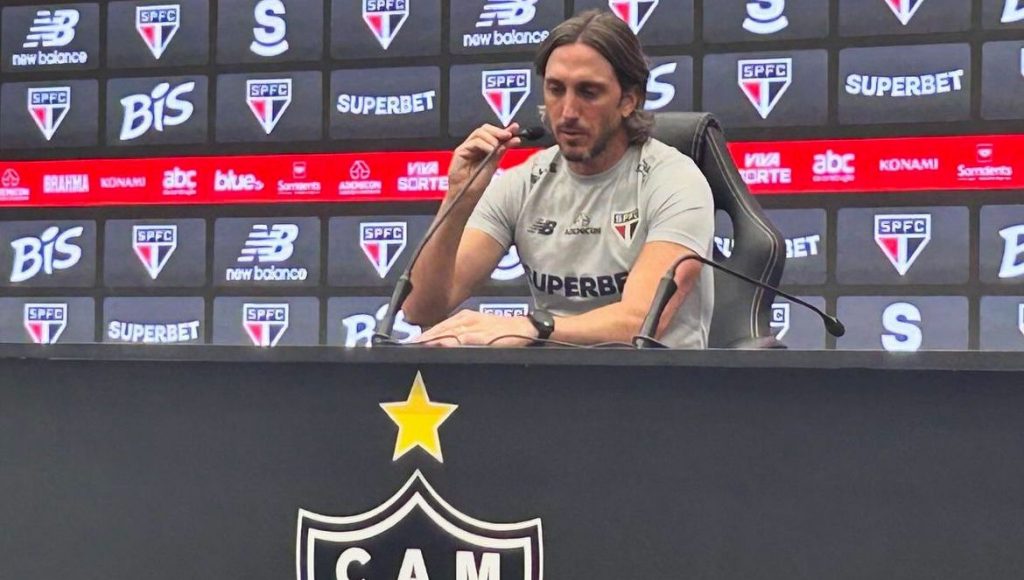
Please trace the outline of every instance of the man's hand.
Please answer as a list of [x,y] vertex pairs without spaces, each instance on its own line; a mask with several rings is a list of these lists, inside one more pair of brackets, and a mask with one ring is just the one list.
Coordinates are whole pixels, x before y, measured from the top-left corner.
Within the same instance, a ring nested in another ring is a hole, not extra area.
[[[462,310],[446,320],[436,325],[418,337],[414,342],[430,346],[450,346],[489,345],[503,347],[515,347],[531,345],[538,332],[526,317],[506,317],[482,313],[470,310]],[[496,339],[508,335],[517,335],[501,339],[491,344]]]
[[505,129],[486,124],[478,128],[461,144],[454,150],[448,173],[449,181],[449,194],[453,195],[463,187],[490,151],[498,150],[465,195],[469,202],[466,207],[474,207],[496,172],[499,162],[507,150],[520,144],[521,139],[512,135],[520,129],[518,123],[513,123]]

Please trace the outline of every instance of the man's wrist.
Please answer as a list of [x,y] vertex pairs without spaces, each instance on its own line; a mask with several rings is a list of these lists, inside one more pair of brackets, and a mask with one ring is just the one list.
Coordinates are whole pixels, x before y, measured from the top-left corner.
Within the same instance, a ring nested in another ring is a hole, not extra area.
[[535,331],[535,340],[541,341],[549,339],[553,333],[555,328],[555,321],[553,315],[544,310],[532,310],[526,317]]

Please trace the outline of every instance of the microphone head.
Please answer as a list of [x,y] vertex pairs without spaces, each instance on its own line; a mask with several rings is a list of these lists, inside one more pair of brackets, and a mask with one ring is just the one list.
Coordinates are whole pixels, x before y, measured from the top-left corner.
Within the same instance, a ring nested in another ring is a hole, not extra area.
[[835,337],[842,337],[846,331],[845,325],[835,317],[827,317],[825,320],[825,325],[828,332]]
[[542,127],[536,126],[521,129],[516,135],[525,141],[533,141],[541,138],[546,134],[546,130]]

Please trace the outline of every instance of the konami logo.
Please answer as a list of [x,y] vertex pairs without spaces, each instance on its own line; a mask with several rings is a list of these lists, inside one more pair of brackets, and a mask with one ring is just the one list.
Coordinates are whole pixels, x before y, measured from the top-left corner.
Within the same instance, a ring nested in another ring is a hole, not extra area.
[[940,167],[940,159],[935,156],[930,158],[888,158],[879,160],[879,171],[885,173],[908,172],[930,172],[939,171]]

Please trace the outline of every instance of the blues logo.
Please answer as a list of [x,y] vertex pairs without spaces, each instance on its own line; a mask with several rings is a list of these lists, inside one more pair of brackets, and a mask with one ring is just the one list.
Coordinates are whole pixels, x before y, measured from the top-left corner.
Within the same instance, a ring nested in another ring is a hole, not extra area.
[[659,4],[659,0],[609,0],[608,4],[610,9],[614,13],[630,27],[634,34],[638,34],[651,15]]
[[279,304],[258,304],[244,303],[242,322],[245,331],[256,347],[273,347],[277,345],[287,330],[289,323],[289,304],[285,303]]
[[278,122],[283,116],[292,100],[292,79],[246,80],[246,101],[253,114],[264,130],[267,135],[271,134]]
[[67,86],[61,87],[31,88],[27,89],[27,102],[28,112],[48,142],[52,138],[71,108],[71,88]]
[[925,0],[885,0],[887,5],[898,18],[902,25],[906,26],[914,16]]
[[384,50],[387,50],[409,15],[408,0],[362,0],[362,9],[363,19]]
[[931,220],[931,214],[902,214],[898,215],[875,215],[874,234],[876,243],[901,276],[905,275],[930,240]]
[[367,222],[360,224],[360,246],[374,268],[382,279],[386,277],[406,246],[407,234],[407,224],[403,222]]
[[531,92],[531,71],[527,69],[508,69],[510,70],[482,71],[482,94],[504,127],[509,125]]
[[790,328],[790,303],[773,303],[771,313],[770,327],[776,339],[782,340],[788,332]]
[[24,308],[24,326],[34,343],[46,345],[56,343],[67,326],[67,303],[25,303]]
[[791,84],[792,80],[792,58],[770,59],[738,60],[738,85],[763,119],[767,118]]
[[177,225],[133,225],[132,240],[133,250],[152,279],[155,281],[177,247]]
[[631,244],[637,232],[640,221],[638,207],[632,210],[624,212],[613,212],[612,219],[613,230],[618,237],[628,245]]
[[136,29],[155,58],[159,60],[180,27],[181,10],[178,4],[173,5],[143,6],[136,7]]

